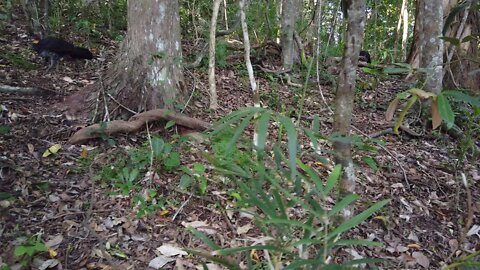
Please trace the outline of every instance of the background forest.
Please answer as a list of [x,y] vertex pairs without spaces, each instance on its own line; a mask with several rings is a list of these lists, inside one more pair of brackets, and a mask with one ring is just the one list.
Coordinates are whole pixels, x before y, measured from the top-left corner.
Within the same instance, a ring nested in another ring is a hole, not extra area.
[[195,0],[191,1],[15,0],[0,1],[0,269],[437,269],[480,269],[480,3],[475,0],[407,0],[397,1],[359,0]]

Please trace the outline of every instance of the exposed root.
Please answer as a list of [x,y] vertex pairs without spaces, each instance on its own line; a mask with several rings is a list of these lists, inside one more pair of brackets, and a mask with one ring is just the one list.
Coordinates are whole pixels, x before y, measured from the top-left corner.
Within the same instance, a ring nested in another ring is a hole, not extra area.
[[100,137],[103,135],[111,135],[117,133],[130,133],[139,130],[146,122],[150,122],[162,120],[172,120],[178,125],[184,126],[196,130],[205,130],[210,127],[210,123],[205,122],[201,120],[182,115],[177,114],[169,110],[163,109],[156,109],[141,113],[132,117],[128,121],[120,120],[109,121],[105,126],[100,124],[96,124],[83,128],[75,133],[69,140],[68,143],[73,144],[77,144],[87,140]]

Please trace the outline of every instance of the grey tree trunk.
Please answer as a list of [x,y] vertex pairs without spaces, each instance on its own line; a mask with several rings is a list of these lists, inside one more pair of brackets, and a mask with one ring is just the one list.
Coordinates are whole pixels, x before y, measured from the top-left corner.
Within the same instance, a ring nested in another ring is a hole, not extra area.
[[298,59],[297,55],[297,51],[295,48],[294,36],[295,26],[303,1],[299,0],[284,0],[282,6],[281,29],[282,33],[281,36],[282,58],[282,64],[284,69],[289,69],[293,66],[295,59]]
[[[348,13],[347,20],[346,45],[342,62],[342,69],[339,75],[338,84],[335,101],[334,132],[339,136],[344,138],[350,136],[352,114],[354,103],[356,76],[356,70],[358,62],[359,53],[362,46],[365,21],[365,0],[359,0],[349,1],[344,1],[345,9]],[[342,164],[343,171],[340,183],[340,191],[342,195],[350,194],[355,192],[356,175],[354,166],[351,155],[351,143],[347,140],[336,140],[333,146],[336,154],[335,158],[336,164]],[[344,218],[350,218],[353,214],[353,208],[346,208],[342,214]]]
[[423,16],[423,33],[424,37],[422,41],[422,49],[423,49],[421,62],[421,67],[425,68],[429,71],[425,78],[425,90],[426,90],[439,95],[442,89],[443,67],[443,60],[444,44],[442,38],[441,40],[443,25],[443,1],[439,0],[430,0],[428,1],[424,1]]
[[173,101],[182,100],[183,88],[182,55],[178,1],[166,0],[143,0],[141,1],[128,1],[128,26],[127,35],[114,62],[107,71],[105,76],[90,88],[90,93],[83,92],[69,98],[70,104],[79,99],[88,103],[82,108],[70,108],[71,113],[78,114],[75,110],[84,112],[96,108],[101,109],[95,113],[105,121],[109,121],[111,116],[122,115],[126,112],[133,113],[160,108],[173,108]]

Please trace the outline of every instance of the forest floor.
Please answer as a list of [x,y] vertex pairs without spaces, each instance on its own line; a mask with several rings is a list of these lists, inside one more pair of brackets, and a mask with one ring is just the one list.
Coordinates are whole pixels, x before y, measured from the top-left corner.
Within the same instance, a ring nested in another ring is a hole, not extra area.
[[[224,210],[233,204],[228,195],[218,184],[208,186],[206,195],[198,196],[176,190],[182,173],[163,173],[156,181],[158,193],[163,195],[166,202],[163,210],[138,218],[129,196],[110,195],[115,189],[106,182],[94,181],[102,166],[109,166],[108,159],[144,144],[148,137],[147,131],[130,134],[114,135],[114,146],[103,140],[90,140],[83,146],[65,144],[74,132],[88,123],[72,123],[54,106],[67,96],[98,80],[103,70],[99,67],[113,61],[114,47],[107,45],[103,56],[87,63],[62,60],[57,71],[46,73],[41,60],[30,48],[30,39],[20,25],[8,25],[0,30],[0,82],[7,85],[43,89],[38,93],[0,93],[0,124],[2,128],[0,140],[0,261],[14,266],[20,259],[14,256],[15,247],[33,241],[36,234],[50,247],[49,251],[32,255],[31,269],[39,269],[41,265],[51,264],[53,269],[145,269],[154,257],[170,260],[163,269],[198,269],[199,258],[182,255],[178,248],[206,248],[199,240],[186,230],[186,226],[193,226],[207,234],[221,247],[231,247],[251,244],[253,240],[264,237],[249,217],[232,210],[229,214]],[[438,269],[473,251],[480,249],[480,232],[465,237],[466,232],[480,225],[480,172],[478,159],[462,164],[464,173],[475,182],[469,189],[472,199],[469,206],[466,190],[454,176],[457,145],[448,135],[428,130],[417,137],[403,132],[398,136],[388,133],[378,136],[386,144],[373,154],[378,166],[376,173],[358,158],[363,154],[355,152],[358,169],[357,191],[363,202],[374,202],[384,198],[392,199],[391,203],[371,218],[347,233],[345,237],[353,239],[364,238],[384,243],[384,247],[349,247],[335,252],[334,261],[372,257],[390,260],[382,269]],[[208,109],[208,81],[205,69],[187,73],[188,88],[196,91],[185,113],[190,116],[212,122],[236,109],[253,105],[247,77],[231,64],[217,72],[217,86],[220,109],[214,112]],[[381,78],[377,85],[357,91],[353,123],[355,133],[361,136],[373,134],[391,127],[391,123],[385,120],[385,110],[397,93],[408,89],[408,84],[397,78]],[[296,109],[301,91],[277,78],[273,80],[257,70],[258,86],[263,103],[276,111]],[[334,96],[331,85],[323,85],[320,91],[316,86],[309,87],[304,111],[307,119],[319,114],[323,135],[331,132],[331,114],[320,94],[321,90],[327,103],[332,105]],[[163,124],[154,124],[149,129],[149,134],[158,134],[168,141],[175,130],[164,131]],[[87,167],[81,162],[84,157],[95,154],[102,159],[93,166]],[[188,165],[200,160],[194,155],[185,151],[181,164]],[[375,79],[359,70],[359,82],[372,85]],[[56,144],[63,146],[60,151],[47,157],[41,157],[47,149]]]

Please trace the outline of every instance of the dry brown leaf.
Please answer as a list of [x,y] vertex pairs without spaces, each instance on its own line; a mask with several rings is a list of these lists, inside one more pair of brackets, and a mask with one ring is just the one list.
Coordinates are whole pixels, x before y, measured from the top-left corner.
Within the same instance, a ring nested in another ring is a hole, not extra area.
[[429,267],[430,263],[429,259],[422,253],[420,252],[413,252],[412,257],[414,257],[417,263],[422,266],[422,267],[427,268]]

